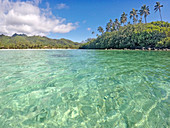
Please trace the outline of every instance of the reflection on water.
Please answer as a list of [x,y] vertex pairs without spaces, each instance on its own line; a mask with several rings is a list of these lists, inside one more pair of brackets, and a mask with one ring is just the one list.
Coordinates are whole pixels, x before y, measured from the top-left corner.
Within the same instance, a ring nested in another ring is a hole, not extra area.
[[81,127],[112,128],[129,128],[133,127],[146,128],[166,128],[169,126],[170,98],[169,94],[170,92],[170,64],[170,52],[140,51],[115,51],[93,50],[18,50],[2,51],[1,49],[0,54],[0,127],[7,128],[23,128],[37,127],[52,128],[61,127],[65,128],[70,127],[77,128]]

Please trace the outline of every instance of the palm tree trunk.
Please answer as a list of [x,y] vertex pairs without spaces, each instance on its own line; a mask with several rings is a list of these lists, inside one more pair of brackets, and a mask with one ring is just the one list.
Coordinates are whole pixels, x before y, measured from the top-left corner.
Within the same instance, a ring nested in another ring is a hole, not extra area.
[[159,8],[160,17],[162,22],[161,10]]
[[133,24],[135,24],[135,17],[133,15]]
[[147,23],[146,18],[145,16],[145,23]]

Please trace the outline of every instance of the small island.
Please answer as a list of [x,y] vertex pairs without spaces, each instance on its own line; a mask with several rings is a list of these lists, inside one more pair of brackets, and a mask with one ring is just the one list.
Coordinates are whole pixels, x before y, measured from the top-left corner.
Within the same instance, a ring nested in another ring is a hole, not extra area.
[[[82,45],[80,48],[85,49],[140,49],[144,50],[164,49],[169,49],[170,47],[170,23],[166,22],[156,21],[158,22],[153,22],[145,24],[141,23],[135,24],[130,24],[123,26],[116,26],[117,29],[114,28],[114,30],[110,29],[109,29],[105,32],[104,32],[95,39],[90,39],[90,41]],[[113,23],[112,23],[113,25],[115,24]]]
[[[124,11],[122,14],[120,18],[120,22],[117,18],[115,21],[110,20],[106,25],[106,29],[104,32],[104,29],[100,26],[98,27],[98,31],[102,34],[100,35],[96,34],[97,38],[95,39],[89,39],[89,41],[81,46],[80,48],[85,49],[144,49],[149,49],[147,50],[154,49],[169,49],[170,47],[170,23],[162,21],[161,10],[162,7],[164,6],[159,3],[161,2],[156,2],[156,4],[154,7],[155,12],[159,11],[161,21],[151,22],[152,23],[147,23],[147,17],[150,13],[149,6],[143,5],[139,11],[133,8],[131,12],[128,14],[130,14],[129,18],[133,20],[133,24],[132,25],[129,21],[127,24],[128,15]],[[145,22],[146,23],[142,23],[142,19],[144,16]],[[91,34],[95,34],[94,30]]]

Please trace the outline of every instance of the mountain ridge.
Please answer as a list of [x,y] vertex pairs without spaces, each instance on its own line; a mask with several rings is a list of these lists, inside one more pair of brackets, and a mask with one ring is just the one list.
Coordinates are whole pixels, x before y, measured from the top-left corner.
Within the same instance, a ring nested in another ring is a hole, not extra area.
[[53,39],[43,36],[44,37],[38,36],[28,36],[25,34],[19,34],[15,33],[15,34],[11,36],[7,36],[2,34],[1,36],[0,34],[0,49],[28,49],[28,48],[32,49],[52,48],[66,48],[64,49],[71,48],[75,49],[79,48],[80,44],[81,43],[70,41],[72,40],[62,38],[60,39]]

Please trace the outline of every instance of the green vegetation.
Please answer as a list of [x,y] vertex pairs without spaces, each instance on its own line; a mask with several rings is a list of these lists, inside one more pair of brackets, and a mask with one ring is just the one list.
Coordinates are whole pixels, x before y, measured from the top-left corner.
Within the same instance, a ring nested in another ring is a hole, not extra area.
[[97,39],[93,39],[85,44],[82,45],[81,48],[100,49],[111,48],[118,49],[127,48],[131,49],[140,48],[146,47],[144,48],[170,48],[170,23],[166,22],[162,22],[158,21],[159,22],[153,22],[145,24],[140,23],[138,24],[132,25],[130,24],[122,27],[117,31],[110,32],[106,32],[98,37]]
[[[156,48],[170,48],[170,23],[162,21],[161,13],[161,9],[160,8],[164,6],[157,2],[156,3],[154,10],[157,11],[159,10],[161,19],[161,21],[154,22],[148,23],[147,22],[146,18],[150,13],[149,6],[143,5],[139,11],[139,12],[133,8],[130,12],[130,16],[129,16],[133,21],[133,25],[128,22],[128,24],[124,24],[127,22],[127,15],[125,12],[121,15],[120,22],[117,18],[113,23],[111,19],[110,20],[106,25],[106,32],[104,32],[104,30],[101,26],[97,29],[102,34],[95,39],[92,39],[88,42],[82,45],[80,48],[85,49],[112,49],[110,48],[117,49],[121,49],[126,48],[131,49]],[[144,15],[145,23],[145,24],[141,22]],[[138,21],[138,15],[140,15],[140,19]]]
[[80,44],[72,41],[71,40],[63,39],[58,39],[60,40],[55,39],[51,39],[46,37],[34,36],[27,36],[24,34],[14,34],[12,37],[3,35],[0,35],[0,49],[26,49],[30,48],[31,49],[48,48],[79,48]]

